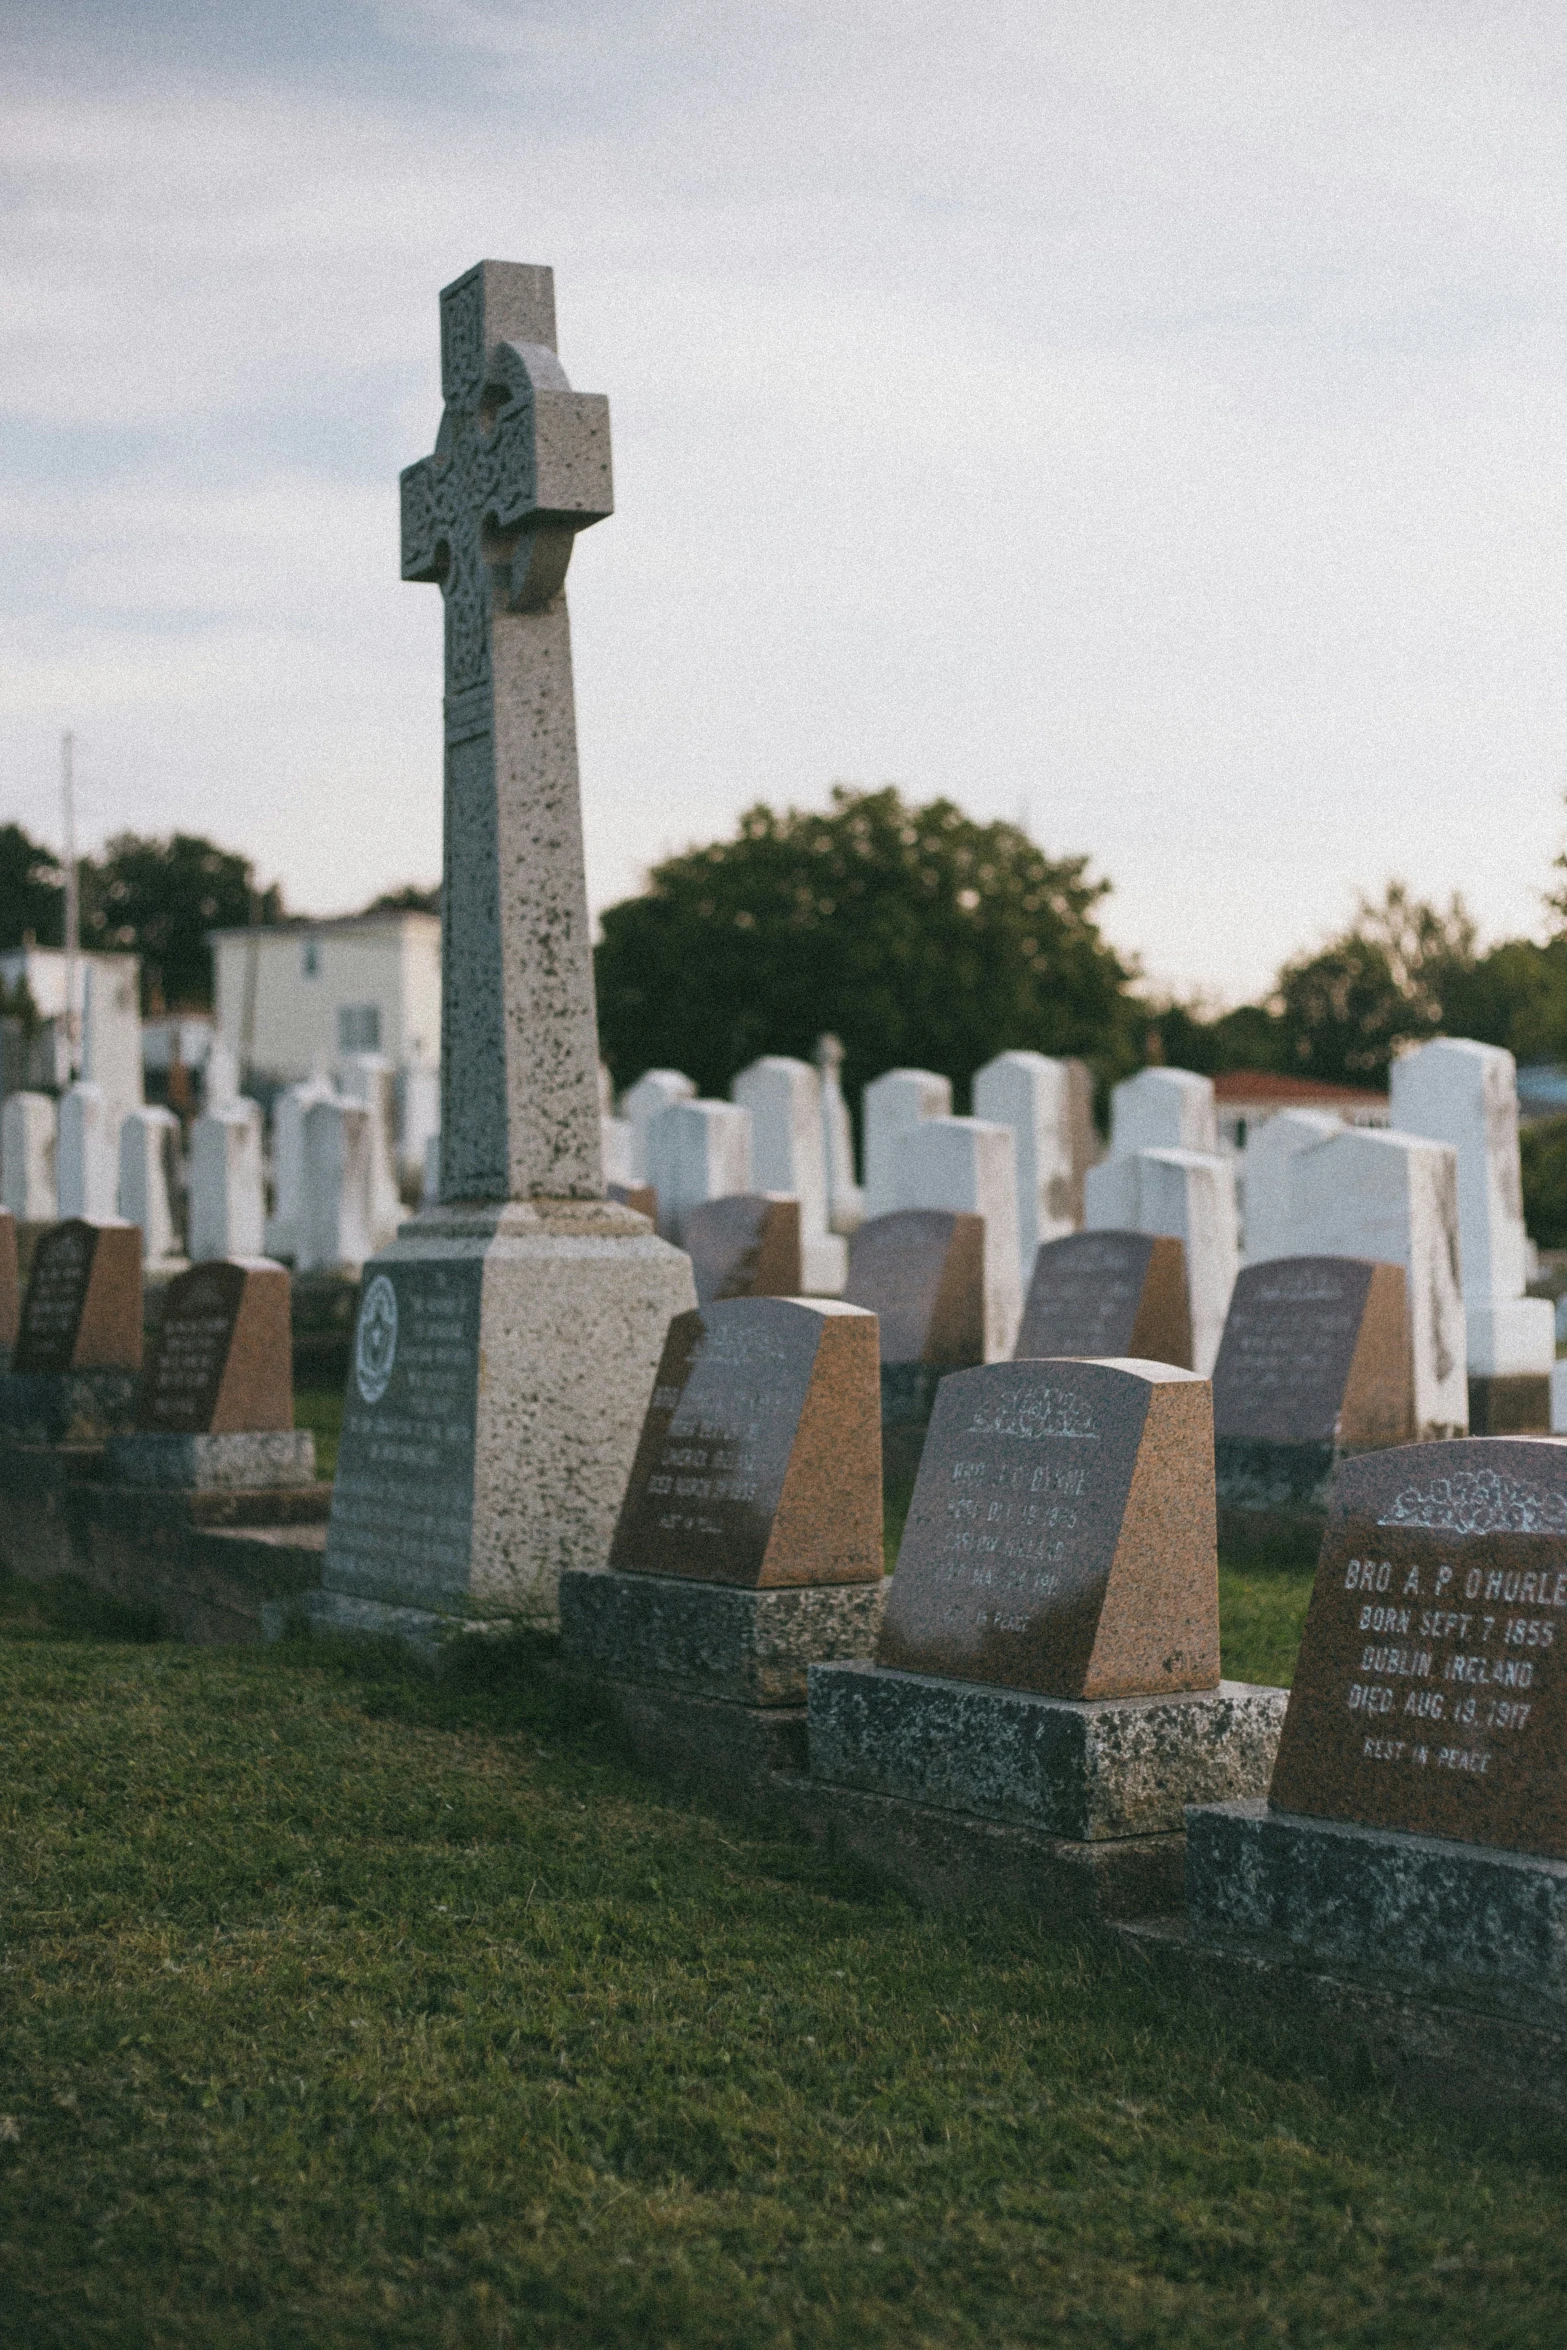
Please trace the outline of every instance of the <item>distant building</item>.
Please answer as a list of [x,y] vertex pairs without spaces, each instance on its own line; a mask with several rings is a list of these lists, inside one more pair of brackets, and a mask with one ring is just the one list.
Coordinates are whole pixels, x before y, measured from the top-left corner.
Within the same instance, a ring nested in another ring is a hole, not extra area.
[[234,1056],[246,1086],[273,1086],[301,1081],[350,1053],[377,1052],[401,1066],[434,1068],[439,1062],[441,1017],[440,918],[432,913],[399,911],[215,931],[211,935],[215,964],[217,1036]]
[[28,945],[0,952],[0,982],[10,996],[24,983],[37,1019],[31,1023],[13,1015],[0,1020],[0,1092],[62,1092],[74,1075],[88,1077],[102,1088],[117,1121],[143,1102],[140,1005],[140,958],[130,955],[83,952],[77,957],[71,1021],[66,1020],[67,958],[63,950]]
[[1220,1073],[1213,1081],[1221,1147],[1237,1152],[1243,1149],[1249,1132],[1283,1109],[1307,1109],[1335,1113],[1351,1126],[1388,1128],[1390,1121],[1389,1095],[1365,1089],[1253,1070]]
[[1520,1122],[1527,1124],[1567,1114],[1567,1071],[1553,1064],[1535,1063],[1518,1066],[1517,1085]]

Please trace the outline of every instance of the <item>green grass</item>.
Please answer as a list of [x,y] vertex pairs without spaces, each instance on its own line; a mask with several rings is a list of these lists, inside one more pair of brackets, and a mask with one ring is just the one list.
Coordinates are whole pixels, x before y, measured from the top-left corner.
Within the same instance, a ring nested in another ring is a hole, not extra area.
[[1221,1670],[1226,1678],[1286,1687],[1291,1681],[1313,1583],[1313,1571],[1293,1565],[1269,1567],[1249,1558],[1243,1566],[1233,1566],[1220,1557]]
[[295,1427],[314,1434],[318,1477],[326,1481],[335,1477],[341,1434],[344,1398],[341,1388],[326,1389],[296,1389],[294,1403]]
[[[813,1849],[671,1794],[627,1767],[605,1722],[551,1691],[529,1646],[467,1648],[442,1680],[422,1681],[389,1652],[195,1650],[90,1639],[13,1592],[0,1631],[5,1883],[0,1988],[0,2343],[192,2350],[382,2345],[679,2345],[681,2350],[923,2350],[932,2345],[1299,2345],[1519,2350],[1561,2342],[1567,2138],[1388,2105],[1357,2073],[1355,2052],[1279,2026],[1235,2033],[1168,2002],[1117,1952],[1016,1917],[929,1920]],[[1284,1653],[1301,1578],[1226,1577],[1226,1666]]]

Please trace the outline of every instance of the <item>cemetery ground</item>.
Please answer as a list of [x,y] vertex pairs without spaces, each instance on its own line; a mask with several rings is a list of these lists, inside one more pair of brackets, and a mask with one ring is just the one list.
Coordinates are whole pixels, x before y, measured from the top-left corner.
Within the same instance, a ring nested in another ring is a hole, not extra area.
[[[386,1651],[297,1644],[270,1651],[177,1648],[89,1602],[13,1586],[0,1595],[0,1667],[10,1739],[3,1797],[7,1892],[0,2019],[0,2340],[30,2345],[611,2345],[1322,2344],[1559,2344],[1567,2263],[1559,2222],[1567,2132],[1387,2099],[1356,2050],[1265,2019],[1244,2029],[1172,2003],[1127,1956],[1091,1937],[1056,1938],[1025,1917],[932,1918],[786,1832],[641,1776],[619,1755],[612,1726],[503,1645],[470,1648],[433,1680]],[[1223,1579],[1226,1672],[1287,1679],[1311,1577],[1258,1562]]]

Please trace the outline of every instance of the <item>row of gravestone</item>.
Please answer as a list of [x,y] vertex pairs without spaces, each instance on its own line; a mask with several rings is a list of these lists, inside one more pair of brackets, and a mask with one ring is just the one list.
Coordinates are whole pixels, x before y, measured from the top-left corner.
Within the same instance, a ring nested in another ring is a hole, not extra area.
[[393,1237],[402,1214],[399,1155],[415,1121],[421,1166],[436,1077],[429,1070],[397,1072],[383,1055],[346,1055],[331,1075],[284,1088],[272,1104],[270,1178],[262,1106],[223,1082],[217,1054],[204,1112],[185,1130],[174,1112],[154,1104],[118,1114],[101,1088],[87,1080],[71,1085],[59,1099],[29,1091],[8,1095],[0,1111],[0,1202],[25,1225],[78,1216],[100,1221],[122,1217],[141,1229],[145,1262],[155,1269],[180,1261],[270,1254],[303,1269],[357,1268]]
[[[776,1299],[722,1303],[673,1322],[606,1570],[568,1572],[560,1587],[564,1646],[576,1669],[609,1684],[643,1753],[739,1781],[750,1769],[807,1824],[927,1894],[980,1901],[1010,1891],[1063,1916],[1124,1921],[1138,1946],[1267,1984],[1339,1969],[1389,2002],[1390,2031],[1430,2041],[1431,2003],[1456,2002],[1475,2045],[1526,2067],[1544,2028],[1558,2103],[1567,2015],[1567,1718],[1567,1450],[1547,1437],[1397,1445],[1339,1464],[1294,1688],[1286,1692],[1220,1680],[1212,1394],[1195,1373],[1143,1360],[1028,1360],[952,1373],[940,1387],[893,1578],[882,1580],[876,1434],[877,1348],[871,1317],[839,1302]],[[1366,1297],[1401,1302],[1367,1267]]]
[[37,1236],[25,1290],[18,1294],[16,1222],[0,1211],[0,1561],[27,1582],[82,1579],[167,1629],[195,1639],[257,1638],[266,1609],[285,1609],[319,1581],[332,1493],[316,1478],[313,1436],[293,1427],[290,1274],[269,1259],[219,1260],[187,1268],[162,1288],[159,1316],[144,1358],[142,1238],[137,1226],[121,1221],[71,1219]]
[[701,1299],[768,1288],[855,1297],[851,1239],[867,1223],[904,1210],[978,1214],[984,1227],[984,1360],[1012,1353],[1037,1248],[1082,1226],[1179,1239],[1185,1254],[1193,1366],[1213,1371],[1240,1267],[1297,1255],[1339,1255],[1401,1264],[1406,1275],[1416,1426],[1433,1433],[1549,1431],[1556,1334],[1550,1304],[1527,1296],[1514,1065],[1503,1049],[1439,1039],[1394,1064],[1390,1127],[1349,1126],[1335,1112],[1286,1110],[1253,1127],[1240,1158],[1220,1149],[1212,1082],[1185,1071],[1149,1068],[1112,1091],[1110,1154],[1095,1164],[1088,1082],[1081,1065],[1029,1053],[1003,1053],[974,1078],[975,1118],[952,1118],[950,1084],[927,1071],[892,1070],[864,1091],[866,1187],[856,1188],[835,1040],[823,1039],[818,1066],[771,1056],[740,1072],[730,1102],[700,1100],[678,1071],[649,1071],[603,1124],[618,1196],[652,1208],[662,1233],[692,1253]]

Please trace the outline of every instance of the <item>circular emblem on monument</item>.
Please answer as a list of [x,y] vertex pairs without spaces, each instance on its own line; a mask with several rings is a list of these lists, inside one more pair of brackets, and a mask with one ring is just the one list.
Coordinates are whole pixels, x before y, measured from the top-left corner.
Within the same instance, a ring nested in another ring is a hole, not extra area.
[[355,1367],[357,1388],[366,1404],[379,1402],[390,1380],[396,1357],[398,1319],[396,1294],[390,1279],[382,1273],[371,1281],[361,1306],[356,1343]]

